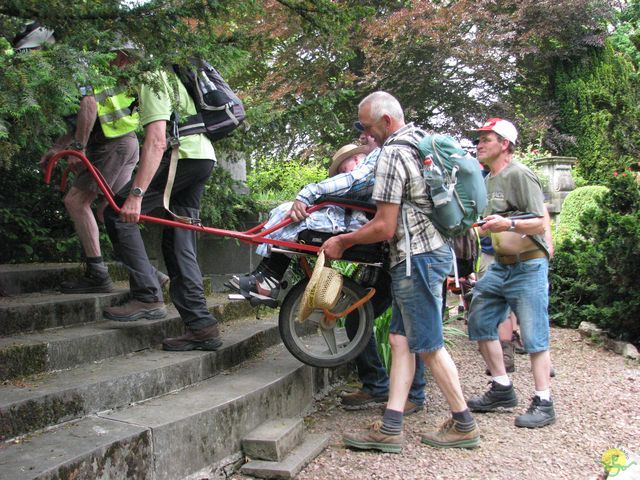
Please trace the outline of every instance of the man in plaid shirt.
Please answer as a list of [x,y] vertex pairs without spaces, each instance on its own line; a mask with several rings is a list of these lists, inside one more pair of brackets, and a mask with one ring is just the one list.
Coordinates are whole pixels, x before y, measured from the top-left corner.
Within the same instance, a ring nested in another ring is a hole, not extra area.
[[[434,206],[422,175],[422,162],[416,149],[405,145],[394,145],[393,141],[400,140],[416,144],[425,133],[412,124],[405,124],[403,111],[397,99],[385,92],[376,92],[363,99],[359,106],[359,119],[365,134],[371,135],[382,148],[375,171],[375,183],[372,198],[377,202],[377,212],[373,219],[357,231],[333,237],[325,242],[323,249],[330,259],[339,259],[346,249],[356,244],[368,244],[388,240],[390,244],[393,309],[390,331],[390,341],[393,358],[389,398],[382,422],[377,422],[368,430],[343,435],[345,445],[356,448],[379,450],[385,452],[400,453],[403,442],[402,426],[403,413],[415,367],[415,354],[419,354],[430,369],[452,412],[452,416],[436,431],[422,435],[422,443],[436,447],[474,448],[480,444],[479,431],[463,397],[456,367],[444,346],[441,312],[443,282],[452,265],[451,251],[426,214]],[[420,210],[410,207],[407,202],[419,206]]]

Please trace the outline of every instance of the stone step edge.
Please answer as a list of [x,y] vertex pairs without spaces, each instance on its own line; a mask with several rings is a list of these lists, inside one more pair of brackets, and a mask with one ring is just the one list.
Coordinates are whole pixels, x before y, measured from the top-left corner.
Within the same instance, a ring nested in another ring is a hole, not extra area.
[[[227,340],[218,352],[166,352],[155,350],[134,353],[130,356],[114,357],[96,366],[88,365],[50,374],[47,384],[41,381],[42,392],[32,386],[22,395],[9,387],[0,387],[0,401],[4,392],[13,397],[12,401],[0,402],[0,440],[12,438],[82,416],[147,400],[176,391],[212,377],[240,364],[259,352],[280,342],[276,321],[247,320],[246,324],[233,325],[231,332],[227,332]],[[139,368],[128,366],[135,361],[145,363]],[[158,389],[152,382],[162,381],[162,387]],[[74,384],[73,378],[82,379]],[[86,378],[94,383],[85,383]],[[153,364],[162,360],[160,365]]]
[[[197,386],[147,402],[111,412],[105,412],[66,424],[38,435],[29,436],[19,444],[6,443],[0,451],[0,463],[7,474],[17,471],[31,473],[27,476],[9,475],[16,480],[42,478],[42,472],[46,472],[46,478],[52,478],[56,475],[81,472],[76,478],[99,478],[102,467],[109,466],[105,478],[152,478],[156,480],[201,479],[201,473],[220,466],[222,472],[228,472],[232,465],[227,459],[238,459],[241,436],[270,418],[303,415],[312,404],[315,392],[324,391],[333,381],[333,371],[312,368],[301,364],[280,346],[262,354],[260,359],[254,359],[247,366],[226,375],[219,375]],[[124,436],[110,440],[98,454],[108,452],[108,457],[92,454],[96,449],[91,446],[98,436],[110,434],[110,426],[135,428],[142,448],[128,456]],[[91,438],[80,438],[74,434],[80,424]],[[79,447],[75,449],[59,437],[63,435],[70,436]],[[226,394],[234,390],[234,385],[244,391]],[[198,440],[198,448],[192,449],[194,439]],[[137,454],[139,458],[133,462],[128,461]],[[176,438],[183,431],[186,437]],[[113,455],[123,449],[125,454]],[[42,466],[43,456],[48,464]]]
[[[119,350],[101,355],[99,349],[87,356],[83,361],[98,361],[151,347],[160,342],[163,338],[182,334],[184,327],[175,309],[171,306],[168,316],[159,320],[141,320],[133,322],[125,322],[103,321],[74,325],[67,328],[60,328],[0,338],[0,380],[8,380],[46,372],[74,367],[84,362],[74,360],[72,353],[77,351],[69,345],[93,344],[99,345],[99,339],[113,338],[113,344],[119,345]],[[247,301],[209,304],[209,310],[224,324],[257,312]],[[127,340],[126,330],[141,332],[132,341],[131,337],[126,344],[117,342]],[[105,328],[110,325],[114,328]]]
[[241,473],[259,478],[274,479],[292,479],[309,463],[314,459],[329,445],[331,436],[329,433],[323,434],[308,434],[302,444],[295,448],[280,462],[276,462],[261,460],[253,460],[240,467]]
[[282,418],[268,421],[259,426],[242,439],[242,448],[246,456],[253,459],[278,462],[282,460],[295,446],[299,444],[304,434],[304,426],[302,418]]

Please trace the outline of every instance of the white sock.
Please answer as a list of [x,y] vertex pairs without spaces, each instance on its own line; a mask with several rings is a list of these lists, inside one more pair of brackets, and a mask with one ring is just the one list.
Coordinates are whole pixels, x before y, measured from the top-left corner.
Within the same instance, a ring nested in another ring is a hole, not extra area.
[[493,381],[503,386],[510,386],[511,382],[508,376],[509,375],[501,375],[503,376],[498,376],[492,377]]
[[548,388],[547,390],[541,391],[535,391],[535,395],[539,397],[542,400],[550,401],[550,391]]

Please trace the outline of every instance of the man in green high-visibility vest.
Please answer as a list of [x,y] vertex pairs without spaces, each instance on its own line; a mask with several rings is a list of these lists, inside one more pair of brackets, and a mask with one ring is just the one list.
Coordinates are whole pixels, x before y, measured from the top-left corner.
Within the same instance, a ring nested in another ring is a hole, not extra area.
[[[139,125],[138,113],[134,110],[135,99],[124,86],[118,85],[112,88],[93,88],[89,86],[80,87],[80,106],[78,114],[69,119],[70,130],[60,137],[41,159],[40,163],[43,168],[52,156],[64,148],[83,152],[102,175],[115,193],[129,181],[139,157],[139,146],[135,131]],[[63,201],[73,223],[85,255],[86,267],[84,276],[77,280],[62,282],[61,289],[62,293],[100,293],[113,291],[113,285],[101,253],[98,224],[91,207],[100,193],[98,186],[79,158],[69,157],[68,166],[77,176]],[[121,69],[128,64],[130,52],[124,47],[116,51],[115,65]],[[101,219],[104,203],[97,208],[97,215]]]

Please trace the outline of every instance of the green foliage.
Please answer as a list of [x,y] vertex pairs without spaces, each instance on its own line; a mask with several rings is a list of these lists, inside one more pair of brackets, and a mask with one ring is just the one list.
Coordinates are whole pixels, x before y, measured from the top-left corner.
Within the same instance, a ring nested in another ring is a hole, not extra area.
[[575,327],[582,321],[592,322],[609,331],[611,336],[640,345],[640,291],[638,287],[638,273],[640,269],[640,188],[633,176],[624,173],[615,177],[611,176],[608,183],[609,191],[597,199],[598,208],[588,210],[581,216],[579,233],[582,239],[563,241],[556,250],[551,277],[552,291],[550,306],[551,319],[560,325]]
[[229,172],[221,168],[215,168],[205,188],[201,203],[201,219],[204,225],[230,230],[239,229],[246,229],[244,223],[256,215],[256,205],[252,197],[239,193],[241,185],[233,180]]
[[35,166],[29,168],[16,164],[10,169],[0,167],[0,243],[3,247],[0,251],[0,263],[24,263],[38,261],[79,261],[80,246],[62,202],[62,194],[52,187],[44,185],[41,174]]
[[564,153],[579,158],[576,168],[580,175],[593,184],[602,183],[615,170],[622,170],[632,163],[640,154],[640,88],[637,71],[625,56],[616,53],[607,41],[604,48],[594,49],[589,56],[579,61],[567,61],[559,68],[555,80],[556,97],[560,108],[558,129],[576,138],[574,145],[568,146]]
[[576,188],[567,195],[562,205],[562,209],[559,215],[557,224],[555,241],[559,243],[567,239],[575,240],[579,237],[578,232],[581,226],[580,220],[582,216],[586,211],[598,208],[598,198],[602,195],[607,192],[607,188],[603,186],[586,186]]
[[631,0],[626,7],[619,12],[615,30],[611,38],[612,44],[617,51],[622,52],[632,60],[636,68],[640,68],[640,1],[636,0]]
[[247,185],[251,191],[270,201],[292,201],[303,186],[323,180],[328,176],[326,168],[318,164],[305,164],[299,160],[284,161],[270,158],[258,159],[253,168],[247,176]]
[[536,174],[540,181],[544,192],[547,191],[549,183],[549,179],[546,175],[542,173],[542,168],[534,162],[534,160],[546,157],[551,156],[550,152],[542,148],[537,148],[532,145],[528,145],[525,149],[521,149],[516,151],[513,157],[515,160],[523,164],[532,170]]
[[389,341],[389,334],[392,311],[390,307],[381,315],[375,319],[374,328],[374,334],[379,356],[386,370],[390,372],[391,362],[391,349]]

